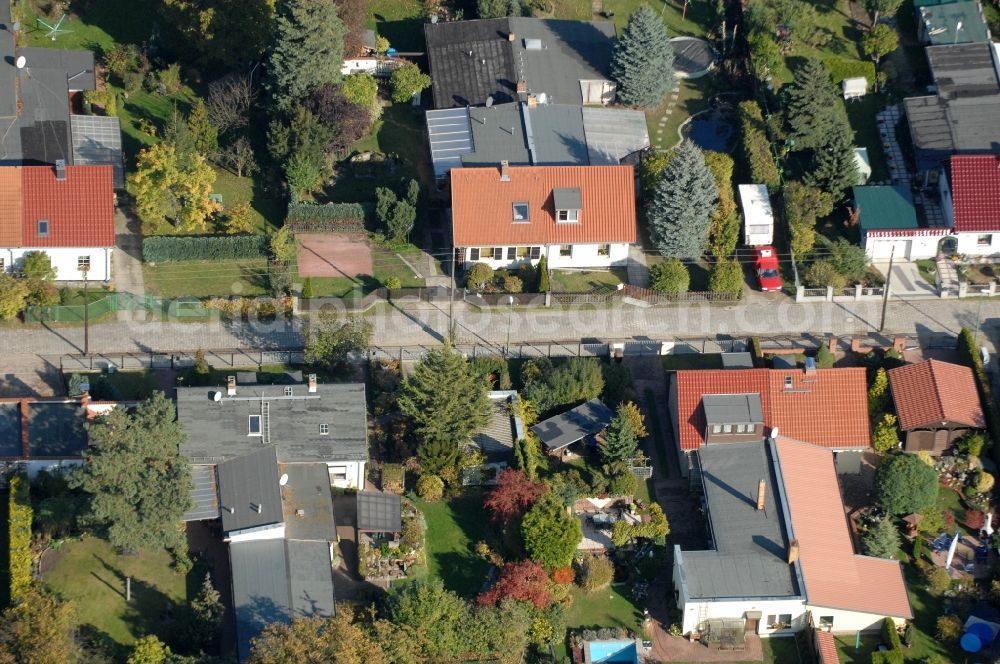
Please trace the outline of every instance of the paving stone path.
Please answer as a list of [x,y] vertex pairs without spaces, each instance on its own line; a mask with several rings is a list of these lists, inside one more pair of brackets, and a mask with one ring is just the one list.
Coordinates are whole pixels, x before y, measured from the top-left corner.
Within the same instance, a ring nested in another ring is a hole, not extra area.
[[[667,122],[676,107],[679,96],[679,85],[672,90],[663,116],[661,116],[657,124],[656,131],[656,135],[653,141],[655,147],[660,150],[665,150],[671,148],[677,142],[666,144],[664,142],[664,134]],[[669,137],[665,140],[671,140]]]

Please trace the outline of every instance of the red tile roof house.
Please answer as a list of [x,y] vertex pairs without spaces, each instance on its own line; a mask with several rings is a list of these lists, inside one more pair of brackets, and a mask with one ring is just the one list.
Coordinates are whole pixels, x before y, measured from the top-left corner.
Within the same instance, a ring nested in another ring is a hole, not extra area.
[[956,241],[956,253],[969,256],[988,256],[1000,254],[1000,159],[995,155],[958,155],[950,157],[945,174],[939,180],[942,211]]
[[683,551],[675,544],[673,580],[683,634],[697,633],[700,640],[723,647],[737,645],[747,632],[764,636],[780,636],[815,627],[836,633],[878,630],[885,616],[900,621],[913,618],[899,561],[856,555],[838,481],[834,455],[829,448],[780,436],[775,440],[704,446],[698,453],[702,460],[702,482],[711,537],[709,550]]
[[0,166],[0,268],[6,271],[16,270],[25,253],[41,250],[48,254],[56,271],[56,279],[63,281],[83,281],[83,268],[88,268],[87,277],[93,281],[108,281],[111,276],[111,256],[115,245],[113,167],[109,165],[90,165],[60,166]]
[[926,451],[932,454],[940,454],[960,438],[974,430],[986,428],[986,424],[972,370],[968,367],[931,359],[926,361],[896,368],[888,372],[892,395],[900,427],[904,434],[904,450],[908,452]]
[[452,169],[451,174],[453,244],[465,266],[481,261],[495,268],[510,268],[526,262],[536,264],[544,254],[550,268],[602,268],[625,265],[630,245],[636,242],[636,214],[633,170],[631,166],[545,166]]
[[781,435],[836,451],[869,449],[871,445],[865,372],[864,368],[806,369],[761,369],[687,370],[674,372],[669,378],[668,405],[679,450],[681,472],[687,476],[695,461],[692,452],[706,446],[765,440],[777,428]]

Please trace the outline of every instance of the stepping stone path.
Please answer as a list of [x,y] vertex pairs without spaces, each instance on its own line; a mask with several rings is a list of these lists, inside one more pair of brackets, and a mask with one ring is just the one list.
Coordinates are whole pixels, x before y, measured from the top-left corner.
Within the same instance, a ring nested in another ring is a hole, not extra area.
[[673,89],[666,107],[664,114],[658,121],[656,131],[656,136],[654,142],[656,148],[660,150],[665,150],[673,146],[674,144],[665,145],[663,135],[668,120],[676,106],[679,95],[679,86]]

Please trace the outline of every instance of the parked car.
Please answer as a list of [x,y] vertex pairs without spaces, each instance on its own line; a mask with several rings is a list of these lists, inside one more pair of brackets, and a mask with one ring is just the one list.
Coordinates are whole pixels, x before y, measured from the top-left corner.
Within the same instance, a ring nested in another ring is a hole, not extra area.
[[777,256],[773,246],[762,246],[755,248],[755,271],[760,289],[763,291],[780,291],[782,287],[782,283]]

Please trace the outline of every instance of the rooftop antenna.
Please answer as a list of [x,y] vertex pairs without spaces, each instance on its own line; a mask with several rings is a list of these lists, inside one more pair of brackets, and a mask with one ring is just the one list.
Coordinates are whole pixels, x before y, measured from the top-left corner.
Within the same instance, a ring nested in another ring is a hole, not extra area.
[[36,19],[38,25],[48,30],[44,36],[51,38],[52,42],[56,40],[57,35],[65,33],[72,32],[72,30],[61,28],[67,16],[65,12],[54,25],[40,18]]
[[280,475],[279,482],[279,486],[286,486],[289,480],[289,477],[287,473]]

